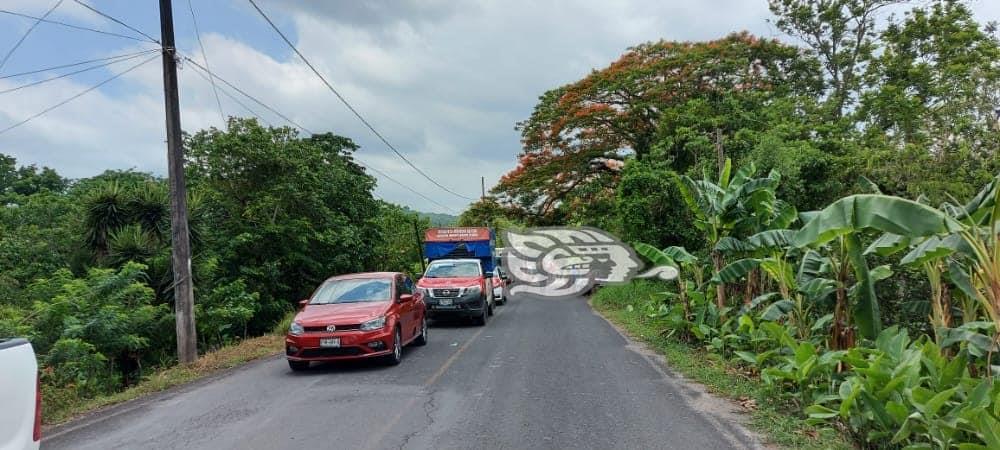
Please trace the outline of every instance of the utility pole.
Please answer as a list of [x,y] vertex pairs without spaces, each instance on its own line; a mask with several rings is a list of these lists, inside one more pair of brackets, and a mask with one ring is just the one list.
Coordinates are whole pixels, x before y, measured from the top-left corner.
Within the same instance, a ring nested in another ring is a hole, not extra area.
[[176,55],[171,0],[159,0],[160,12],[164,91],[165,99],[167,148],[168,152],[168,176],[171,216],[171,233],[174,299],[178,361],[182,364],[193,363],[197,358],[197,341],[194,312],[193,284],[191,274],[191,254],[190,250],[183,149],[182,145],[176,64]]
[[481,200],[485,200],[486,195],[485,192],[485,176],[481,177],[481,191],[482,193]]

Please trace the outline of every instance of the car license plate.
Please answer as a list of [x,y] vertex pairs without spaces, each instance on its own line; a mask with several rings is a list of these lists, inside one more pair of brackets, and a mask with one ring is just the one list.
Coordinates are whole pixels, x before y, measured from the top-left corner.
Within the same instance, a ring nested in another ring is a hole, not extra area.
[[321,338],[320,341],[320,347],[329,348],[336,348],[340,347],[340,338]]
[[452,300],[450,299],[440,299],[439,301],[439,305],[442,306],[451,306],[452,304]]

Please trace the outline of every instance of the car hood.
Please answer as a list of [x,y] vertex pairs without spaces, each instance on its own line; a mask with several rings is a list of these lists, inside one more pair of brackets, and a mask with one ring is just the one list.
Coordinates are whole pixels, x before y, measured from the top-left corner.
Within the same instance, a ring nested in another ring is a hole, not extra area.
[[386,301],[382,302],[369,302],[334,304],[318,305],[308,305],[296,315],[295,320],[304,326],[317,326],[333,324],[338,325],[345,325],[358,324],[385,314],[391,306],[391,302]]
[[463,287],[474,285],[479,285],[482,278],[480,277],[464,277],[442,278],[425,278],[420,279],[417,284],[418,287],[427,288]]

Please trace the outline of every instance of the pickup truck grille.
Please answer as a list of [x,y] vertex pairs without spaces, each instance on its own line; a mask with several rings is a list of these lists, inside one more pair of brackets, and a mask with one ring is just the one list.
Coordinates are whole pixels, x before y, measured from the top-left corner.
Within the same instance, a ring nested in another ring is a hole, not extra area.
[[460,289],[456,288],[443,288],[441,289],[432,289],[432,293],[433,297],[438,298],[454,298],[459,296]]

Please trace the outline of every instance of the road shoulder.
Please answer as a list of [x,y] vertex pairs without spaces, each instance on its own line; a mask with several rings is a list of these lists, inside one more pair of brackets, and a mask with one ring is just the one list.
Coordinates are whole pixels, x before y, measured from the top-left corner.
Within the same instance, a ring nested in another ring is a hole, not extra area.
[[151,375],[138,384],[124,391],[107,396],[91,399],[82,404],[60,411],[55,423],[46,423],[42,430],[43,442],[115,417],[167,398],[183,393],[225,377],[239,370],[276,359],[281,351],[282,340],[280,336],[266,335],[261,337],[245,340],[234,346],[226,347],[204,355],[193,366],[187,367],[176,366],[165,369]]
[[840,437],[828,429],[817,429],[808,425],[800,418],[790,416],[767,405],[760,405],[754,394],[762,394],[759,380],[753,380],[714,356],[662,336],[656,326],[634,317],[637,313],[597,304],[591,298],[587,301],[594,313],[609,323],[628,343],[628,348],[646,358],[663,373],[665,379],[676,384],[686,395],[686,400],[692,408],[702,411],[712,420],[721,425],[736,426],[748,433],[768,448],[849,448]]

